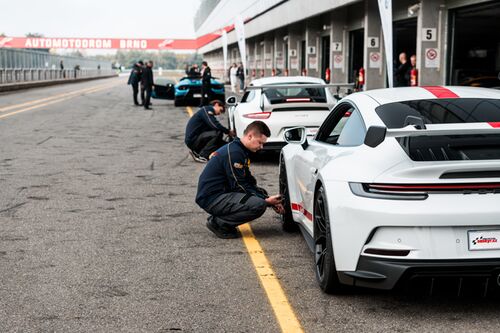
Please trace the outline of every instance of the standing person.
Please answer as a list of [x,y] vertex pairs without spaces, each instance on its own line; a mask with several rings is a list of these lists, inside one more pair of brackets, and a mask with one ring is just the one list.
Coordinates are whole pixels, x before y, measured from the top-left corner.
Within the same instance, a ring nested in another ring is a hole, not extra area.
[[414,69],[416,69],[416,55],[412,55],[410,58],[410,65],[407,71],[406,77],[409,86],[412,86],[411,71]]
[[253,220],[263,215],[267,207],[272,207],[278,213],[282,213],[284,209],[281,203],[281,195],[268,196],[267,191],[257,186],[257,181],[252,175],[249,169],[250,162],[249,157],[249,152],[256,152],[262,148],[270,134],[268,126],[263,121],[254,121],[247,126],[241,139],[236,139],[220,148],[213,154],[199,178],[196,203],[209,214],[206,224],[207,228],[220,238],[226,239],[239,237],[237,226]]
[[153,67],[153,61],[149,60],[143,70],[141,84],[146,94],[144,101],[144,109],[148,110],[152,109],[150,107],[150,101],[153,87],[154,87]]
[[237,63],[233,63],[230,69],[230,76],[229,74],[231,86],[231,91],[234,93],[238,93],[239,95],[239,81],[237,75],[238,68],[236,64]]
[[61,77],[65,78],[66,76],[64,70],[64,65],[63,60],[60,60],[60,67],[61,73]]
[[394,86],[397,87],[402,87],[407,86],[409,85],[408,81],[405,77],[407,74],[408,70],[410,66],[409,62],[407,60],[407,56],[405,52],[401,52],[399,56],[399,60],[400,64],[396,69],[395,73],[394,74]]
[[240,82],[240,90],[243,91],[245,87],[245,75],[244,68],[242,62],[240,62],[237,69],[237,76]]
[[142,61],[139,61],[133,65],[128,81],[128,85],[131,85],[133,89],[133,97],[134,105],[138,106],[140,105],[138,101],[139,83],[141,79],[142,67]]
[[211,70],[206,61],[202,61],[201,74],[202,80],[201,93],[202,97],[201,98],[201,106],[209,105],[208,104],[211,99]]
[[214,117],[225,112],[224,106],[224,102],[217,100],[211,101],[210,105],[201,107],[190,119],[187,124],[185,134],[185,144],[190,150],[189,152],[195,161],[203,163],[207,162],[210,154],[226,143],[222,140],[223,133],[233,137],[235,136],[234,132],[226,128]]

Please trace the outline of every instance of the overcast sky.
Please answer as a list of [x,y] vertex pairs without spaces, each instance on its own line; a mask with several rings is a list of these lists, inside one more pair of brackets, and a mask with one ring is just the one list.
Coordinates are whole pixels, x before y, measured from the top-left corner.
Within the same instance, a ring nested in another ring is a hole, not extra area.
[[1,7],[0,14],[0,32],[12,37],[23,37],[27,32],[40,33],[48,37],[97,37],[120,38],[194,38],[193,18],[200,0],[90,0],[0,0]]

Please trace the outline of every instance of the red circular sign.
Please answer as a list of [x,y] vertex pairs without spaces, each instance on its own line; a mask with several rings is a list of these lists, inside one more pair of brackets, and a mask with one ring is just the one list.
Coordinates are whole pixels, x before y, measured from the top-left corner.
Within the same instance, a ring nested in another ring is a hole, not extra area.
[[377,62],[380,58],[380,54],[378,52],[374,52],[370,54],[370,58],[373,62]]
[[334,57],[334,61],[337,63],[341,63],[342,61],[342,55],[337,55]]
[[430,60],[432,60],[436,59],[437,55],[437,51],[434,49],[428,49],[426,53],[426,57]]

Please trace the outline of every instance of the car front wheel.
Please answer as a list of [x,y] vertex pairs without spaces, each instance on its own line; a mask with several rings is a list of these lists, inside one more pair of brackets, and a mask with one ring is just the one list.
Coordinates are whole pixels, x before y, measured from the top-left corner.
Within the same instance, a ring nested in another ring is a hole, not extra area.
[[331,294],[338,294],[346,291],[347,286],[340,283],[335,265],[332,242],[330,222],[326,197],[324,189],[322,186],[317,190],[314,206],[314,244],[315,248],[314,251],[316,276],[321,289],[325,292]]
[[282,156],[280,161],[279,180],[279,192],[282,198],[282,203],[284,208],[284,212],[281,216],[282,226],[284,231],[289,232],[294,232],[298,230],[298,226],[293,219],[291,208],[290,196],[289,194],[287,178],[286,167],[283,157]]

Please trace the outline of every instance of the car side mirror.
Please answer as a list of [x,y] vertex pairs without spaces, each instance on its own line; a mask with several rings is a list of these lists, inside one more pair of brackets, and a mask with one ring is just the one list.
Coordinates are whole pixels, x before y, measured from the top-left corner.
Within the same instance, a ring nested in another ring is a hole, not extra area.
[[237,104],[237,100],[236,96],[229,96],[231,97],[227,98],[226,103],[228,106],[235,106]]
[[387,128],[383,126],[370,126],[367,131],[365,137],[364,144],[370,147],[374,148],[381,144],[385,139],[387,130]]
[[296,127],[285,130],[284,134],[284,138],[287,143],[294,144],[298,144],[302,145],[303,148],[306,149],[308,145],[307,140],[307,131],[305,127]]

